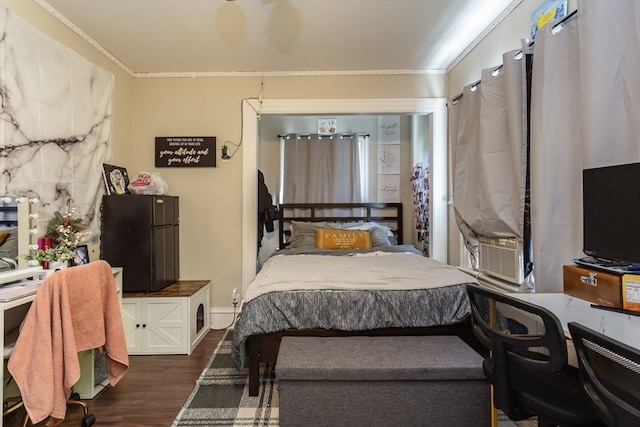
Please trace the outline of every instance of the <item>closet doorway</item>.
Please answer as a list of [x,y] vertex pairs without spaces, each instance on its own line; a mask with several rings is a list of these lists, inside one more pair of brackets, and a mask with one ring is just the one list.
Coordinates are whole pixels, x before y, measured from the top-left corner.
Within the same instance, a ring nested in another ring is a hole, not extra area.
[[[257,183],[255,177],[256,169],[260,168],[260,133],[269,133],[268,139],[277,139],[277,134],[290,129],[278,129],[275,135],[269,135],[274,132],[273,125],[281,118],[298,115],[338,118],[342,116],[365,115],[375,122],[378,115],[393,115],[408,116],[412,134],[420,134],[422,128],[429,134],[420,138],[427,141],[428,148],[424,143],[413,144],[407,161],[424,158],[426,149],[432,165],[431,200],[431,224],[437,224],[437,228],[431,227],[431,257],[446,262],[447,246],[447,150],[446,123],[446,98],[431,98],[429,99],[418,99],[292,100],[249,100],[243,100],[243,221],[243,263],[243,289],[256,275],[256,249],[257,232],[256,221],[257,201]],[[403,197],[405,224],[412,224],[412,202]],[[264,117],[269,125],[265,128],[260,124]],[[350,129],[354,132],[366,132],[366,129]]]

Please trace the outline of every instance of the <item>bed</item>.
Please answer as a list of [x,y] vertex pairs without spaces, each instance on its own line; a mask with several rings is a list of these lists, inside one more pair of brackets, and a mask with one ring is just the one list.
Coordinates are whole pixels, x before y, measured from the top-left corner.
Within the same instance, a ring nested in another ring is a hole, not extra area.
[[476,282],[474,278],[453,267],[425,257],[412,245],[403,245],[402,203],[361,203],[357,204],[284,204],[279,206],[279,248],[266,262],[246,290],[234,329],[232,355],[237,369],[249,368],[249,395],[258,395],[260,379],[260,366],[264,363],[275,364],[281,338],[286,335],[322,336],[371,335],[457,335],[479,351],[483,351],[473,336],[469,321],[470,308],[465,285]]

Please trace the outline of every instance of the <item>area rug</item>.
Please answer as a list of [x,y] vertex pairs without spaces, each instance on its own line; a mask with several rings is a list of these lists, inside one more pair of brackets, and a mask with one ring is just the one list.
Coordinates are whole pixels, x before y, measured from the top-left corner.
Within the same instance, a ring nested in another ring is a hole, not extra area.
[[248,389],[248,368],[240,372],[236,369],[231,356],[231,343],[233,330],[228,330],[211,357],[194,388],[171,427],[194,426],[245,426],[268,427],[279,425],[278,410],[278,393],[275,380],[275,372],[272,365],[262,366],[260,390],[258,396],[249,396]]
[[[277,384],[274,366],[269,364],[261,368],[261,381],[259,395],[253,397],[248,395],[248,368],[240,372],[235,368],[231,355],[231,342],[234,330],[228,330],[211,357],[191,393],[171,427],[196,426],[203,427],[226,426],[242,427],[240,426],[271,427],[279,425],[279,405]],[[510,421],[503,413],[499,412],[498,427],[526,427],[538,425],[534,420],[529,420],[517,422]]]

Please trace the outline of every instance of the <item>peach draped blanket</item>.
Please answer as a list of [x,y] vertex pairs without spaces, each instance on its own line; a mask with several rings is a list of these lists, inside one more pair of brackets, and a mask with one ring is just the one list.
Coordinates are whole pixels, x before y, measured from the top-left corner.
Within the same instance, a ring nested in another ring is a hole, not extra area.
[[57,271],[46,278],[40,287],[32,304],[23,322],[17,342],[8,363],[8,369],[18,385],[27,411],[33,425],[51,416],[47,425],[56,425],[66,417],[66,402],[70,395],[72,387],[80,377],[80,368],[77,352],[90,349],[100,349],[106,352],[106,366],[109,383],[113,386],[123,377],[128,368],[129,363],[119,302],[115,283],[110,265],[104,261],[96,261],[87,264]]

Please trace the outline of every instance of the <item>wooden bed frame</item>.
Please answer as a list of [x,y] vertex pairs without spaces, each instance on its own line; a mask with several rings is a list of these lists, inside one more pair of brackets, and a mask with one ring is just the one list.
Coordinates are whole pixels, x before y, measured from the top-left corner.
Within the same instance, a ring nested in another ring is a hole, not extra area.
[[304,203],[294,204],[279,204],[278,220],[279,224],[279,249],[287,247],[287,239],[290,235],[290,227],[291,221],[318,222],[354,222],[358,221],[367,222],[389,223],[394,229],[398,245],[403,243],[403,218],[402,203]]
[[[460,337],[479,353],[484,355],[485,349],[477,340],[473,334],[469,320],[450,326],[439,326],[419,328],[391,328],[360,331],[349,331],[318,329],[296,329],[249,336],[246,341],[246,353],[248,358],[249,378],[249,396],[258,396],[260,377],[260,363],[276,363],[281,339],[284,336],[388,336],[411,335],[456,335]],[[402,203],[305,203],[303,204],[280,204],[279,209],[279,240],[280,248],[286,247],[286,241],[290,233],[290,222],[295,221],[316,222],[320,221],[333,222],[345,222],[358,221],[387,223],[391,225],[395,224],[395,232],[398,245],[403,243]],[[347,211],[344,216],[336,213],[336,209]]]

